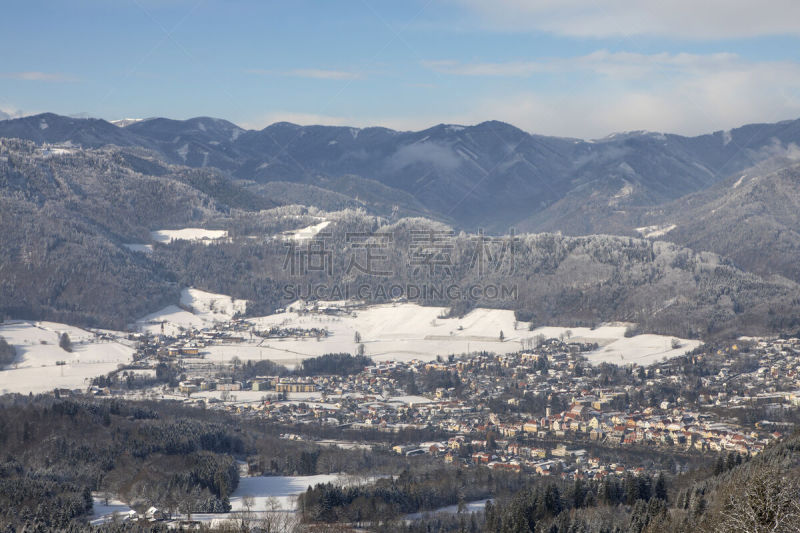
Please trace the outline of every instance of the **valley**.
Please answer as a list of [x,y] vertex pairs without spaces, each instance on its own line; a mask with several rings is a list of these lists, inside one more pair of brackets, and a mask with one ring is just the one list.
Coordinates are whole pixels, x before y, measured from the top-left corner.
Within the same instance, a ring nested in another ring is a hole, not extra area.
[[[264,152],[263,135],[214,119],[136,121],[119,124],[51,115],[0,122],[0,128],[24,139],[0,138],[0,253],[0,354],[1,448],[22,459],[0,465],[32,501],[51,493],[70,500],[71,516],[51,507],[37,509],[39,519],[94,527],[304,530],[310,527],[412,528],[438,524],[445,530],[487,527],[529,498],[550,498],[529,513],[553,525],[568,507],[577,522],[593,523],[592,513],[615,508],[622,522],[645,513],[635,505],[670,506],[669,519],[692,525],[716,515],[681,503],[731,472],[743,472],[792,440],[799,415],[800,289],[794,268],[794,123],[777,124],[750,138],[748,162],[726,152],[725,136],[685,137],[638,132],[591,141],[539,137],[498,122],[404,133],[381,129],[321,128],[276,124],[267,133],[292,137],[287,155]],[[69,481],[55,486],[40,481],[54,460]],[[425,174],[418,191],[407,183],[418,171]],[[746,127],[727,134],[742,141]],[[355,160],[342,150],[366,152]]]

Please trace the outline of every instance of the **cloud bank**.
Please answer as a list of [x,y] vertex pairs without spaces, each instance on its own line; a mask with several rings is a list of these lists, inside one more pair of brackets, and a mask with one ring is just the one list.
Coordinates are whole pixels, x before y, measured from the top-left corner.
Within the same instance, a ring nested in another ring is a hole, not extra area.
[[[800,116],[800,64],[789,61],[750,61],[729,53],[699,54],[647,54],[599,50],[590,54],[568,58],[492,63],[464,63],[447,60],[424,61],[423,66],[444,76],[531,78],[531,83],[519,85],[519,89],[496,96],[491,95],[478,98],[466,113],[452,118],[457,122],[472,122],[491,119],[508,121],[531,132],[576,137],[601,137],[611,132],[643,129],[693,134],[728,128],[751,122],[777,121]],[[558,90],[541,90],[537,82],[541,78],[555,81]]]
[[769,35],[800,35],[800,3],[795,0],[678,0],[496,0],[489,2],[482,0],[450,0],[474,12],[480,24],[494,29],[519,31],[534,30],[569,36],[597,38],[651,35],[700,40],[755,37]]

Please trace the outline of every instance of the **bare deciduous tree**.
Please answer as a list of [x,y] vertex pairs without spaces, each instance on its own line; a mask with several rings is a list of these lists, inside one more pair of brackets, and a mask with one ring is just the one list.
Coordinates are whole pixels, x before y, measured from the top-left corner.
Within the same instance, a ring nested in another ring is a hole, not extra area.
[[734,531],[744,533],[787,533],[800,531],[800,480],[776,469],[759,469],[746,482],[737,485],[737,489],[729,495],[719,521],[712,530],[718,533],[726,533]]

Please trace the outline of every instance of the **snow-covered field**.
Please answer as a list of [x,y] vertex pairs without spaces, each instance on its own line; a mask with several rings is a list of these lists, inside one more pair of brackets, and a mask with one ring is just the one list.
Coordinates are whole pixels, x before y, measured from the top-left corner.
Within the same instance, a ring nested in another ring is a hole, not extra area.
[[[543,334],[548,338],[571,337],[574,341],[598,343],[601,348],[586,355],[592,363],[604,362],[650,364],[663,358],[680,355],[698,346],[701,342],[679,339],[681,348],[671,349],[672,338],[658,335],[642,335],[626,338],[625,334],[628,324],[603,325],[594,329],[586,328],[544,327],[530,331],[526,322],[516,322],[512,311],[478,308],[461,318],[440,318],[446,308],[424,307],[410,303],[371,306],[354,312],[355,316],[301,315],[291,311],[254,319],[261,329],[272,326],[312,328],[322,326],[333,334],[329,337],[318,341],[310,339],[269,340],[251,348],[238,348],[220,347],[212,352],[215,357],[226,359],[238,351],[240,359],[255,357],[295,364],[303,358],[333,352],[354,352],[358,349],[353,337],[358,331],[367,354],[377,361],[433,360],[438,355],[456,354],[484,350],[499,353],[512,353],[522,349],[524,340]],[[505,340],[499,341],[501,330]]]
[[322,483],[329,483],[347,485],[359,482],[354,477],[341,474],[323,474],[325,475],[301,476],[270,476],[242,477],[236,490],[230,498],[231,507],[233,512],[244,510],[243,497],[250,496],[254,501],[253,510],[260,511],[271,509],[273,502],[277,502],[281,510],[296,511],[296,497],[310,486]]
[[[51,391],[55,388],[82,389],[88,385],[92,377],[103,375],[117,368],[118,364],[131,362],[134,349],[118,342],[97,339],[93,332],[62,324],[46,322],[16,321],[8,323],[0,324],[0,335],[15,348],[17,355],[15,362],[0,371],[0,393],[36,393]],[[68,352],[59,347],[59,338],[62,333],[67,333],[72,343],[72,352]]]
[[[413,520],[423,518],[422,516],[442,513],[451,514],[456,514],[459,512],[458,505],[453,505],[444,507],[431,511],[410,514],[405,517],[408,520]],[[471,502],[466,502],[463,512],[467,514],[484,510],[489,499],[480,500]]]
[[181,329],[192,328],[200,329],[208,325],[203,319],[198,316],[175,305],[170,305],[161,310],[143,317],[136,322],[132,327],[143,332],[148,332],[153,334],[157,334],[161,333],[161,323],[165,321],[164,334],[174,334],[180,331]]
[[[377,362],[391,361],[432,360],[438,355],[460,354],[483,350],[498,353],[513,353],[521,350],[526,341],[543,334],[548,338],[570,338],[575,341],[597,343],[601,348],[586,355],[592,363],[604,362],[648,364],[685,353],[699,345],[699,341],[679,340],[680,348],[673,349],[671,336],[643,335],[625,338],[626,324],[609,324],[594,328],[541,327],[530,332],[528,323],[515,321],[513,311],[478,308],[461,318],[440,318],[448,309],[440,307],[425,307],[412,303],[373,305],[337,315],[298,312],[302,304],[294,303],[281,313],[248,319],[261,331],[273,327],[310,329],[324,327],[331,335],[318,339],[305,337],[274,339],[250,338],[241,343],[210,346],[204,349],[204,359],[217,363],[228,362],[235,357],[241,360],[271,360],[293,368],[304,359],[324,354],[341,352],[356,353],[358,345],[354,338],[359,334],[365,353]],[[245,302],[224,296],[187,288],[182,294],[181,305],[194,311],[190,312],[177,306],[170,306],[136,322],[139,329],[159,333],[162,321],[166,321],[165,333],[174,333],[182,327],[204,328],[231,317],[235,312],[244,310]]]
[[133,510],[127,504],[115,499],[109,499],[107,504],[105,498],[93,493],[93,513],[89,519],[89,523],[94,526],[98,526],[110,523],[116,519],[121,520],[123,516]]
[[159,230],[151,232],[151,236],[154,241],[167,244],[173,241],[178,240],[198,241],[208,243],[214,240],[228,237],[228,232],[225,230],[210,230],[199,228],[185,228],[176,230]]
[[[253,512],[254,519],[266,512],[285,512],[292,513],[296,510],[297,496],[311,486],[322,483],[346,484],[362,483],[369,480],[341,474],[328,474],[326,475],[300,476],[272,476],[242,477],[236,490],[230,497],[231,513],[197,513],[192,515],[193,519],[205,522],[232,520],[237,518],[237,513],[246,510],[243,499],[250,496],[253,503],[249,510]],[[107,506],[99,495],[94,496],[94,511],[89,523],[100,526],[113,520],[114,514],[122,515],[132,510],[126,504],[118,500],[109,500]]]
[[213,527],[231,523],[239,519],[241,511],[248,511],[244,505],[244,498],[248,496],[252,498],[252,504],[248,514],[255,520],[278,513],[289,517],[285,524],[291,528],[295,520],[294,514],[296,510],[297,496],[309,487],[321,483],[330,483],[346,485],[371,481],[370,479],[358,478],[342,474],[329,474],[325,475],[301,476],[272,476],[244,477],[240,479],[239,486],[230,498],[231,508],[231,513],[221,514],[195,514],[191,517],[196,520],[208,523]]
[[647,238],[653,238],[660,237],[665,235],[677,227],[675,224],[669,224],[665,225],[655,225],[636,228],[636,231],[639,232],[642,237]]
[[[332,334],[318,341],[314,339],[266,339],[258,345],[247,348],[243,346],[233,350],[227,347],[211,350],[212,357],[222,359],[229,357],[272,359],[287,364],[294,364],[306,358],[333,352],[356,352],[358,345],[355,341],[355,333],[359,333],[367,355],[378,361],[405,361],[413,359],[432,360],[437,356],[481,350],[508,353],[520,350],[522,334],[528,336],[527,326],[517,331],[513,328],[515,320],[512,311],[502,310],[476,309],[463,318],[439,318],[447,309],[439,307],[425,307],[410,303],[373,305],[356,311],[352,314],[340,316],[317,314],[302,315],[292,311],[252,319],[260,330],[272,327],[325,328]],[[505,340],[500,341],[501,330]]]
[[311,239],[330,224],[330,221],[325,220],[317,224],[292,231],[286,233],[287,238],[300,241]]
[[[623,365],[633,363],[647,365],[684,354],[700,345],[700,341],[649,334],[624,337],[628,324],[608,324],[593,328],[542,327],[530,331],[527,323],[516,322],[512,310],[476,309],[461,318],[440,318],[446,308],[420,306],[411,302],[368,306],[339,316],[319,313],[301,314],[293,310],[251,319],[261,331],[271,327],[324,328],[331,334],[322,339],[306,338],[264,339],[251,335],[245,342],[207,346],[199,363],[226,363],[235,357],[241,360],[271,360],[293,368],[306,358],[337,352],[357,353],[358,347],[355,338],[358,331],[366,354],[378,362],[420,360],[433,360],[437,357],[483,350],[498,353],[513,353],[521,350],[525,341],[543,335],[547,338],[561,338],[599,344],[599,349],[584,354],[591,364],[607,362]],[[44,322],[16,321],[0,324],[0,333],[17,351],[16,361],[0,372],[0,393],[38,393],[60,388],[77,389],[86,387],[93,377],[104,375],[131,361],[134,351],[127,343],[100,339],[93,332],[63,324]],[[188,328],[205,328],[228,320],[245,309],[246,301],[193,289],[185,289],[181,296],[181,307],[174,305],[140,319],[133,326],[137,329],[157,334],[161,332],[161,322],[165,321],[164,331],[169,334]],[[264,395],[260,392],[242,391],[234,394],[239,402],[258,402]],[[57,345],[62,332],[69,334],[74,350],[68,353]],[[297,400],[318,400],[312,393]],[[185,364],[191,364],[196,358],[185,358]]]
[[[323,483],[331,483],[345,486],[374,482],[376,477],[354,476],[343,474],[325,474],[308,476],[270,476],[242,477],[236,490],[230,497],[231,513],[194,513],[191,518],[205,523],[220,525],[241,519],[243,511],[248,511],[249,519],[257,520],[271,514],[279,513],[291,517],[285,523],[290,526],[296,519],[292,518],[297,509],[297,496],[306,491],[308,487]],[[94,511],[90,519],[91,525],[101,525],[111,522],[116,514],[119,519],[132,509],[121,501],[112,499],[106,505],[100,495],[94,495]],[[466,503],[468,513],[484,509],[486,500]],[[432,512],[440,512],[457,513],[457,506],[450,506]],[[245,507],[245,497],[252,498],[250,508]],[[187,517],[177,514],[174,519]],[[418,515],[409,515],[410,520]]]
[[246,300],[238,300],[226,295],[216,294],[195,289],[191,288],[182,290],[180,301],[182,305],[190,307],[196,315],[198,315],[207,320],[230,319],[237,313],[244,313],[246,310]]
[[590,362],[594,364],[604,362],[614,363],[620,365],[634,363],[645,366],[667,359],[680,356],[700,345],[702,341],[694,340],[678,339],[678,348],[672,348],[672,337],[650,334],[641,334],[630,338],[621,337],[591,353],[585,354]]
[[538,328],[530,333],[534,336],[541,334],[548,338],[559,338],[563,337],[575,342],[598,343],[599,349],[584,354],[591,364],[606,362],[621,365],[636,363],[640,365],[648,365],[661,361],[662,359],[680,356],[700,345],[701,341],[696,340],[678,339],[679,348],[672,348],[673,337],[650,334],[643,334],[625,338],[625,332],[630,324],[605,324],[594,329],[588,328],[545,327]]
[[182,328],[193,328],[200,329],[211,326],[216,322],[228,321],[238,312],[243,313],[246,309],[246,300],[238,300],[226,295],[216,294],[190,288],[182,291],[180,299],[181,308],[177,305],[171,305],[138,320],[132,327],[141,331],[156,334],[161,333],[161,323],[166,322],[164,330],[165,334],[175,334]]

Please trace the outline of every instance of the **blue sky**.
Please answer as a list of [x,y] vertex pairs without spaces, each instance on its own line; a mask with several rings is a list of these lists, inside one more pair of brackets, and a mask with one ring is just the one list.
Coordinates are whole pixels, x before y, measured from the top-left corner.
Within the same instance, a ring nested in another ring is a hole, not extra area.
[[163,116],[180,119],[198,116],[219,116],[253,129],[278,121],[419,129],[442,122],[468,124],[494,119],[507,121],[533,133],[596,138],[615,131],[643,129],[691,134],[729,128],[749,122],[774,121],[800,117],[800,3],[795,0],[676,0],[656,2],[649,0],[414,0],[390,1],[122,0],[6,1],[0,43],[5,51],[0,66],[0,111],[13,115],[47,111],[107,118]]

